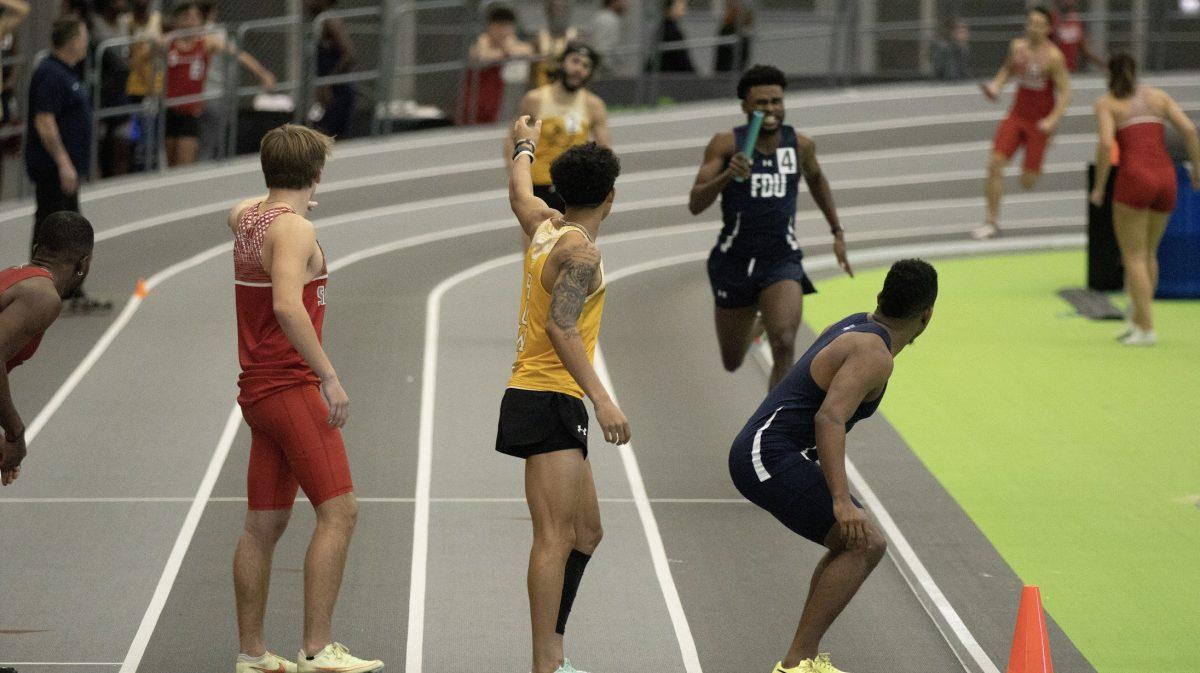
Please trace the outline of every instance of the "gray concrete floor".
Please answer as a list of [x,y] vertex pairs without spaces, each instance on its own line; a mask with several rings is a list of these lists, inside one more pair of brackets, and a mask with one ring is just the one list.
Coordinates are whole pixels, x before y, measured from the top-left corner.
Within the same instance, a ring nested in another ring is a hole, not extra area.
[[[107,183],[85,191],[84,209],[100,233],[90,291],[117,299],[119,312],[139,276],[163,280],[130,317],[65,317],[50,331],[38,359],[13,373],[13,386],[27,423],[43,408],[107,330],[116,334],[33,441],[22,481],[0,493],[0,662],[21,662],[21,673],[113,671],[126,659],[213,455],[235,396],[236,358],[224,208],[260,188],[257,162],[241,161]],[[333,272],[326,344],[355,404],[346,439],[363,511],[336,623],[340,640],[405,670],[427,300],[435,285],[466,268],[517,251],[519,237],[505,205],[497,129],[434,133],[337,147],[314,216],[331,262],[401,239],[404,246]],[[725,445],[763,393],[764,377],[752,365],[731,376],[719,369],[702,264],[691,263],[640,274],[614,283],[602,341],[618,394],[635,424],[637,459],[702,668],[709,672],[767,670],[785,648],[816,551],[737,498],[724,473]],[[497,405],[509,366],[518,270],[513,262],[467,279],[443,297],[432,423],[429,541],[425,580],[423,671],[470,667],[525,671],[527,626],[523,581],[529,535],[518,464],[491,451]],[[981,101],[972,87],[918,86],[793,95],[788,120],[816,138],[854,249],[959,238],[981,218],[980,180],[992,129],[1002,111]],[[857,430],[853,456],[992,660],[1003,666],[1015,612],[1017,579],[974,526],[881,419]],[[571,628],[569,657],[592,671],[684,670],[681,652],[623,465],[615,450],[596,445],[592,451],[608,536],[584,582]],[[614,134],[625,171],[603,241],[609,273],[674,254],[703,253],[715,238],[717,213],[690,217],[683,203],[708,135],[739,123],[734,101],[614,118]],[[236,652],[228,563],[240,526],[248,436],[243,427],[236,435],[190,538],[137,670],[156,673],[224,670]],[[961,668],[895,568],[885,564],[830,634],[828,646],[851,671],[947,671]],[[1077,103],[1050,155],[1043,186],[1008,199],[1004,215],[1015,233],[1038,234],[1081,231],[1083,166],[1092,152],[1088,104],[1101,83],[1080,81]],[[277,556],[267,631],[273,647],[286,654],[299,648],[300,565],[312,513],[302,504]],[[0,265],[19,262],[27,245],[29,207],[0,210]],[[804,196],[799,223],[811,255],[821,253],[823,225]],[[1061,671],[1091,671],[1061,632],[1053,632],[1056,662]],[[1198,105],[1200,86],[1194,77],[1163,81],[1180,100]]]

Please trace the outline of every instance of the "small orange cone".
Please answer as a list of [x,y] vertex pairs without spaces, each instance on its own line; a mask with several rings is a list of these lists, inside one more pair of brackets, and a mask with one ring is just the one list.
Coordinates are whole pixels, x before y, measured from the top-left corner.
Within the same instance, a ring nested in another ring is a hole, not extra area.
[[1053,668],[1046,625],[1038,586],[1025,586],[1022,592],[1007,673],[1053,673]]
[[147,287],[145,278],[139,278],[137,282],[134,294],[136,297],[144,299],[148,296],[149,292]]

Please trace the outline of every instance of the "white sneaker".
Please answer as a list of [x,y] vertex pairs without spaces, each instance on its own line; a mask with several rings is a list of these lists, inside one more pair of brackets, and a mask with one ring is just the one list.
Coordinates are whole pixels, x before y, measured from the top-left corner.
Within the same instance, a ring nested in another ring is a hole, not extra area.
[[359,659],[350,654],[345,646],[339,643],[332,643],[324,648],[311,659],[302,651],[298,654],[297,669],[298,673],[376,673],[384,668],[383,662],[376,660],[367,661]]
[[1000,233],[999,227],[993,223],[986,223],[972,231],[971,236],[974,240],[982,241],[997,238]]
[[557,669],[556,673],[586,673],[586,672],[577,670],[572,666],[570,661],[564,658],[564,663]]
[[1133,325],[1128,335],[1120,340],[1120,344],[1127,346],[1154,346],[1157,342],[1156,333],[1152,330],[1146,331],[1135,325]]

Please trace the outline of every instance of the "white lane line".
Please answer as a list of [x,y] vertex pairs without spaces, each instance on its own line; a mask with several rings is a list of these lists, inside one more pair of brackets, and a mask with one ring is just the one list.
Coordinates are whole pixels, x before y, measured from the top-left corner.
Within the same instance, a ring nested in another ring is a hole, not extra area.
[[[633,447],[631,442],[618,448],[648,545],[652,562],[674,630],[686,673],[702,673],[698,652],[670,567],[661,533],[649,499]],[[618,397],[606,366],[601,347],[597,344],[594,357],[594,370],[616,404]],[[609,274],[607,282],[611,283],[622,276],[622,270]]]
[[176,539],[153,595],[120,669],[120,673],[136,673],[172,588],[225,460],[229,452],[242,419],[240,409],[235,402],[227,419],[213,455]]
[[[433,434],[434,430],[441,302],[446,292],[462,281],[501,266],[519,261],[522,256],[514,254],[489,261],[456,274],[440,282],[427,296],[422,376],[415,505],[406,648],[406,672],[421,673],[423,664],[423,649],[429,533],[429,511],[432,471]],[[356,260],[396,250],[395,244],[383,244],[352,255]]]
[[122,666],[121,662],[44,662],[29,661],[25,662],[0,662],[0,667],[33,666],[47,666],[51,667],[72,666]]

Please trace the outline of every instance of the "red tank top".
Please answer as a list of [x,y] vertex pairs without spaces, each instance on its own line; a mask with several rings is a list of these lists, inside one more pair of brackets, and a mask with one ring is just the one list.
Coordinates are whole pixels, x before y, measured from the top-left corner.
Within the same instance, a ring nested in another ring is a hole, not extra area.
[[1013,71],[1018,84],[1017,92],[1011,114],[1034,121],[1044,119],[1054,109],[1055,95],[1051,80],[1047,73],[1045,61],[1027,48],[1023,53],[1019,53],[1014,59]]
[[1085,35],[1085,27],[1079,13],[1074,11],[1061,15],[1055,13],[1053,25],[1053,40],[1063,53],[1068,70],[1073,72],[1078,70],[1082,43]]
[[[288,339],[275,315],[271,279],[261,263],[261,252],[265,237],[273,221],[281,214],[293,212],[289,207],[273,207],[261,213],[256,205],[247,208],[239,215],[233,248],[239,360],[241,368],[238,403],[246,407],[272,394],[298,385],[319,384],[319,379]],[[302,302],[320,341],[322,336],[325,307],[327,269],[323,260],[320,275],[303,287]]]
[[[176,40],[171,43],[167,56],[167,81],[166,92],[168,98],[197,95],[203,92],[208,70],[209,56],[204,39],[195,38],[190,46],[185,46],[185,40]],[[203,100],[168,106],[177,112],[192,115],[200,115],[204,108]]]
[[1144,91],[1140,86],[1135,92],[1130,102],[1129,116],[1119,124],[1116,130],[1117,145],[1120,149],[1122,171],[1127,172],[1142,169],[1161,169],[1173,172],[1173,164],[1165,145],[1165,130],[1163,120],[1151,110],[1144,97]]
[[[40,267],[29,265],[22,265],[0,270],[0,296],[17,283],[32,278],[39,277],[52,278],[50,272]],[[11,371],[16,367],[28,360],[35,354],[42,340],[44,333],[39,333],[30,339],[24,347],[11,359],[6,362],[6,371]]]

